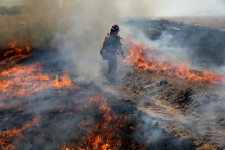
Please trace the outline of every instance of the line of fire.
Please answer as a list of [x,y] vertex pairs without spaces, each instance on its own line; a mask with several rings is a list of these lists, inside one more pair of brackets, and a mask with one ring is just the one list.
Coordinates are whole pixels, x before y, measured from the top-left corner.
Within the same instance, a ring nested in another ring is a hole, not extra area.
[[0,150],[193,150],[225,150],[225,18],[225,4],[220,0],[214,2],[201,0],[197,2],[172,0],[170,4],[164,1],[140,1],[136,0],[120,2],[119,1],[89,0],[0,0],[0,139]]

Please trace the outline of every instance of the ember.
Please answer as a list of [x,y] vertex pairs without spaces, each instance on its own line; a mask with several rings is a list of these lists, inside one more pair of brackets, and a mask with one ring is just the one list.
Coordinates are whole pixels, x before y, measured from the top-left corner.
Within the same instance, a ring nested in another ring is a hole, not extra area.
[[179,65],[175,64],[171,64],[168,62],[160,58],[160,59],[153,56],[149,56],[146,54],[149,50],[153,50],[152,49],[145,45],[138,44],[134,44],[132,41],[130,48],[129,49],[130,54],[124,61],[125,64],[135,66],[135,69],[140,70],[148,70],[167,75],[173,77],[177,77],[182,79],[186,79],[192,81],[199,81],[203,82],[214,83],[220,81],[224,83],[225,83],[225,79],[221,76],[212,72],[205,70],[200,71],[202,72],[193,71],[189,69],[187,62],[185,62]]

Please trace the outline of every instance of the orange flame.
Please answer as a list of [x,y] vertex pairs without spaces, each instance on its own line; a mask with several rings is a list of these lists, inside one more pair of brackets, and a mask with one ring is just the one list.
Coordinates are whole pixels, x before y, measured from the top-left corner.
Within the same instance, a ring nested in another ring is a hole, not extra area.
[[149,56],[146,54],[148,50],[152,49],[145,45],[135,44],[131,41],[131,46],[129,49],[130,55],[123,61],[126,65],[135,66],[135,69],[140,70],[148,70],[167,75],[173,77],[177,77],[182,79],[186,79],[192,81],[198,81],[210,83],[214,83],[219,81],[223,83],[225,83],[225,78],[220,75],[214,73],[210,71],[205,70],[199,71],[194,71],[190,70],[187,64],[187,62],[185,62],[179,65],[174,64],[170,64],[167,62],[157,58],[153,56]]
[[122,141],[121,137],[117,133],[123,129],[121,128],[125,126],[125,119],[118,119],[116,115],[112,112],[110,107],[107,106],[107,99],[103,98],[104,97],[100,94],[96,95],[98,96],[92,97],[88,100],[87,106],[94,106],[92,107],[98,106],[100,111],[104,113],[103,118],[104,118],[102,122],[97,123],[97,124],[94,128],[90,129],[88,134],[82,138],[83,142],[82,144],[77,145],[72,143],[67,145],[65,145],[58,149],[65,150],[76,150],[74,149],[83,150],[103,150],[118,149],[121,147]]
[[30,52],[30,48],[29,43],[25,43],[27,44],[23,47],[17,47],[17,42],[18,42],[17,40],[13,42],[9,42],[9,45],[12,47],[10,48],[11,50],[4,53],[4,58],[6,58],[2,61],[1,62],[2,64],[7,63],[11,61],[20,61],[30,56],[31,55]]
[[33,65],[25,66],[18,65],[8,70],[6,70],[0,73],[0,77],[5,78],[5,80],[1,81],[0,82],[0,92],[3,96],[12,97],[27,97],[40,91],[44,89],[53,88],[57,88],[68,87],[72,86],[72,82],[68,74],[66,73],[59,77],[62,78],[59,80],[57,74],[56,76],[52,75],[48,75],[43,73],[42,68],[40,64],[31,64]]

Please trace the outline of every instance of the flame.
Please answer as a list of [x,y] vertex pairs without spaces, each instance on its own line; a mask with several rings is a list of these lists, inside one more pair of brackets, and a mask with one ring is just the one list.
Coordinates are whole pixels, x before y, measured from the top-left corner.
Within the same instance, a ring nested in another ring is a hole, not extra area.
[[140,70],[148,70],[167,75],[173,77],[177,77],[182,79],[186,79],[192,81],[198,81],[210,83],[214,83],[219,81],[223,83],[225,83],[225,78],[220,75],[216,74],[213,72],[205,70],[200,71],[196,71],[190,70],[188,66],[188,62],[183,62],[183,63],[179,65],[175,64],[171,64],[166,61],[164,61],[163,57],[157,59],[157,58],[153,56],[149,56],[146,54],[149,50],[153,50],[152,49],[145,45],[138,44],[134,44],[134,42],[131,42],[131,45],[129,49],[130,55],[125,58],[123,62],[127,65],[134,66],[135,66],[135,69]]
[[17,65],[8,70],[6,70],[0,73],[0,77],[4,78],[4,80],[0,82],[0,93],[8,98],[11,97],[27,97],[40,91],[44,89],[53,88],[57,88],[68,87],[72,86],[72,82],[68,74],[66,73],[60,76],[60,81],[58,75],[52,75],[44,74],[42,69],[41,64],[37,63],[38,64],[34,64],[26,66]]
[[[99,111],[103,113],[103,119],[102,121],[97,123],[97,124],[94,128],[90,129],[87,135],[82,138],[82,144],[76,144],[72,143],[67,145],[64,145],[60,148],[58,149],[65,150],[76,150],[74,149],[83,150],[103,150],[118,149],[121,147],[122,143],[122,139],[119,135],[118,132],[122,131],[122,128],[127,125],[125,125],[125,119],[123,118],[117,118],[117,116],[112,112],[110,107],[107,106],[107,99],[102,96],[101,94],[97,94],[95,97],[91,97],[87,102],[87,106],[98,107]],[[81,124],[84,125],[84,123]]]
[[26,124],[22,126],[23,127],[19,129],[15,128],[11,130],[1,131],[0,138],[0,147],[6,150],[11,150],[16,149],[17,146],[18,148],[19,143],[17,143],[15,139],[23,136],[24,135],[24,131],[32,127],[37,125],[40,119],[40,117],[36,116],[31,122]]
[[32,55],[30,53],[30,48],[29,43],[26,43],[24,47],[17,47],[17,44],[18,40],[13,41],[15,42],[9,42],[9,44],[11,48],[10,48],[11,50],[4,53],[4,58],[6,58],[2,60],[1,63],[3,64],[8,63],[12,61],[20,61]]

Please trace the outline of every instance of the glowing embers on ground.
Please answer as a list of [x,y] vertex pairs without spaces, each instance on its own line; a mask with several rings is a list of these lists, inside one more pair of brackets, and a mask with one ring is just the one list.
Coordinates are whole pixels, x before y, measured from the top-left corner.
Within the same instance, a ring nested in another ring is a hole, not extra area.
[[[126,122],[126,118],[124,117],[117,117],[115,113],[111,111],[111,109],[107,104],[107,99],[102,96],[103,95],[99,93],[95,96],[90,98],[87,102],[85,107],[88,109],[94,110],[101,114],[101,116],[98,116],[98,121],[94,127],[90,129],[86,135],[82,137],[81,142],[67,144],[59,147],[58,149],[61,150],[104,150],[117,149],[121,149],[122,146],[124,142],[124,139],[128,139],[128,137],[123,137],[124,128],[126,128],[127,127]],[[134,142],[130,145],[131,149],[135,149],[138,145],[139,144]],[[89,123],[82,122],[80,125],[81,129],[85,126],[89,126]]]
[[185,62],[179,65],[175,64],[171,64],[166,61],[163,60],[163,58],[154,57],[154,55],[147,55],[148,51],[152,49],[148,47],[149,46],[139,44],[135,44],[132,42],[130,47],[129,50],[130,54],[129,56],[125,58],[124,63],[127,65],[135,66],[135,69],[140,70],[148,70],[163,74],[165,74],[172,77],[177,77],[182,79],[186,79],[192,81],[198,81],[210,83],[221,82],[225,83],[225,79],[222,76],[206,70],[196,71],[190,70],[188,66],[187,62]]
[[34,119],[26,124],[24,124],[21,128],[17,128],[11,129],[13,130],[8,129],[5,131],[1,131],[0,138],[0,149],[8,150],[12,150],[17,148],[20,144],[21,143],[18,143],[17,139],[24,137],[25,137],[26,131],[27,130],[30,128],[31,128],[37,125],[40,119],[41,118],[37,116],[35,117],[34,118]]
[[27,97],[36,93],[44,89],[53,88],[57,88],[68,87],[72,86],[72,82],[68,74],[66,73],[63,74],[59,76],[45,73],[44,74],[42,69],[41,64],[37,63],[38,64],[33,64],[26,66],[19,65],[15,66],[8,70],[6,70],[0,73],[0,76],[2,80],[0,80],[0,94],[7,99],[7,98],[20,97]]
[[19,41],[15,40],[14,42],[9,42],[10,47],[11,47],[9,51],[7,51],[3,54],[3,58],[1,62],[1,64],[6,64],[10,62],[16,61],[20,61],[30,56],[31,55],[30,52],[30,48],[29,43],[26,43],[25,46],[19,47],[17,46],[17,42]]

